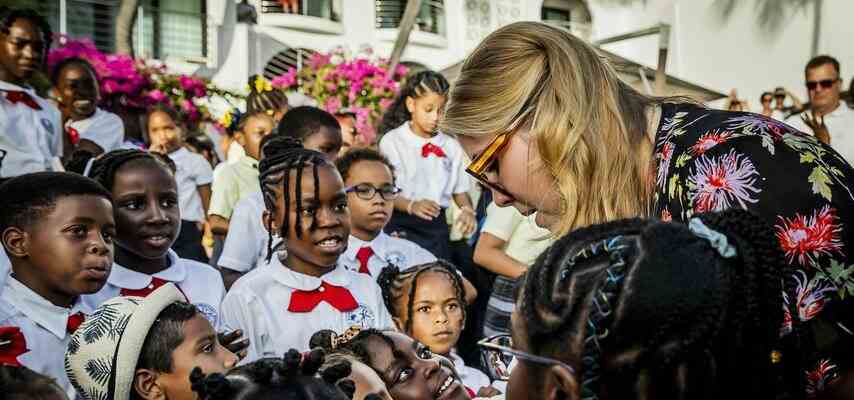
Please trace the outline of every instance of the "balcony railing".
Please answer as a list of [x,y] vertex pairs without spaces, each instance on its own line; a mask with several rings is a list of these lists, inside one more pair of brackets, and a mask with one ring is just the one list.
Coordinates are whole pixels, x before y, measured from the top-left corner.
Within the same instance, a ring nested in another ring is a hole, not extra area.
[[[444,1],[440,0],[422,0],[421,7],[413,29],[417,30],[445,36],[446,30]],[[375,26],[379,29],[396,29],[399,27],[407,2],[406,0],[375,0],[375,7],[376,15]]]
[[260,0],[260,12],[263,14],[290,14],[314,17],[325,19],[336,22],[341,22],[340,4],[340,0]]

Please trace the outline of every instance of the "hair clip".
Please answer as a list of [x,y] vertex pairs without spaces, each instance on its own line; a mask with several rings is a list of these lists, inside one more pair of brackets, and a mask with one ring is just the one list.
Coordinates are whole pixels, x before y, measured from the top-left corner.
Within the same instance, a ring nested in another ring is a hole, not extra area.
[[272,86],[270,82],[265,79],[262,75],[257,75],[254,84],[255,88],[258,93],[264,93],[262,92],[272,91]]
[[716,251],[724,258],[731,258],[737,256],[737,251],[735,247],[728,243],[728,239],[725,235],[706,226],[700,218],[692,218],[687,227],[697,236],[707,240]]
[[349,342],[354,338],[361,332],[362,328],[358,325],[352,325],[340,334],[333,334],[331,342],[333,350]]

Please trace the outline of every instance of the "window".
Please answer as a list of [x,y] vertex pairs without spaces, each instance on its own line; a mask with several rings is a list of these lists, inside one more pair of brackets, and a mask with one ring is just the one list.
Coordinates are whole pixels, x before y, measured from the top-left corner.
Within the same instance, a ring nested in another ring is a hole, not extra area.
[[261,0],[261,13],[268,14],[294,14],[314,17],[326,19],[336,22],[341,22],[341,0]]
[[[441,0],[422,0],[420,9],[413,29],[445,36],[446,31],[444,2]],[[375,0],[376,16],[376,28],[383,29],[396,29],[399,27],[407,2],[406,0]]]
[[279,76],[286,74],[290,68],[294,68],[298,69],[302,67],[303,62],[316,52],[313,50],[301,48],[289,48],[279,52],[268,61],[263,70],[263,75],[266,79],[271,80]]

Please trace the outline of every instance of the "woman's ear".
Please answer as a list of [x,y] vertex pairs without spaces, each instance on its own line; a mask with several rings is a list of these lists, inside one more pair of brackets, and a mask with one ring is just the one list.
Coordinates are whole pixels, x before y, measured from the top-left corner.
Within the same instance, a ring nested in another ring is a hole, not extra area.
[[410,114],[414,111],[415,107],[415,101],[412,97],[408,96],[407,96],[405,100],[405,103],[407,110]]
[[552,365],[545,370],[545,379],[543,383],[544,387],[543,393],[545,396],[545,400],[561,400],[565,399],[574,400],[580,400],[580,387],[574,375],[566,367],[559,365]]
[[141,398],[145,400],[162,400],[166,399],[166,395],[157,380],[158,374],[152,370],[146,369],[140,369],[136,370],[133,382],[132,389]]

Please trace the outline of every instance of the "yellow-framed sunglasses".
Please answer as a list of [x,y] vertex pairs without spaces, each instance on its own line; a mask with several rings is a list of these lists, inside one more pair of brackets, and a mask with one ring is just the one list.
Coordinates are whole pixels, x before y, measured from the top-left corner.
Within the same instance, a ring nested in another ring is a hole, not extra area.
[[479,181],[483,185],[504,195],[509,197],[513,197],[507,190],[490,181],[486,175],[497,161],[497,157],[500,155],[510,142],[512,130],[509,130],[496,136],[483,151],[476,156],[466,169],[467,173]]

